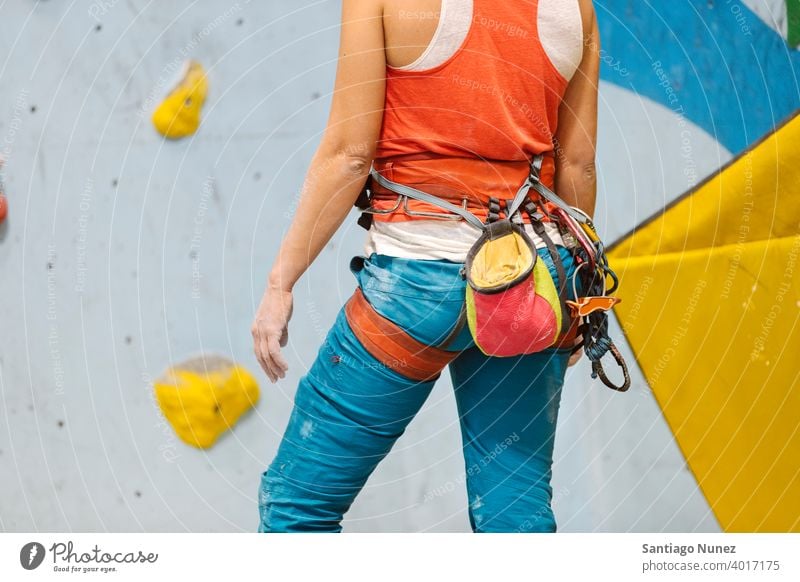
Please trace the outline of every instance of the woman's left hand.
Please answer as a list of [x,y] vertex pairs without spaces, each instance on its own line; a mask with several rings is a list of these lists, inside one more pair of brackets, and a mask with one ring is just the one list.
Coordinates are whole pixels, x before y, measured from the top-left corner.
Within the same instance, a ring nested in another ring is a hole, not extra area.
[[271,382],[275,383],[280,378],[284,378],[289,366],[281,353],[281,347],[285,347],[288,342],[288,324],[292,314],[293,300],[292,293],[278,288],[267,287],[253,321],[251,329],[254,345],[254,351],[258,360]]

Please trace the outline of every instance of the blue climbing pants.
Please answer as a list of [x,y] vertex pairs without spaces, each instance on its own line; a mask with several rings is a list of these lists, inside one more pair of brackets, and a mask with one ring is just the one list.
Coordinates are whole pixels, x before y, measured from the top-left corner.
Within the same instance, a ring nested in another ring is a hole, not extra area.
[[[434,382],[417,382],[406,378],[372,357],[354,336],[341,309],[309,372],[300,380],[292,412],[276,456],[261,477],[258,500],[260,517],[259,532],[339,532],[341,519],[379,462],[386,456],[428,397]],[[570,350],[554,348],[530,355],[509,358],[487,357],[475,346],[466,325],[447,349],[462,352],[450,365],[461,429],[471,528],[477,532],[551,532],[557,529],[551,507],[551,470],[554,438],[560,395]],[[465,282],[460,275],[461,262],[404,259],[375,254],[352,259],[351,267],[366,298],[379,313],[403,328],[415,339],[432,345],[440,342],[454,326],[465,298]],[[558,246],[569,279],[574,270],[571,252]],[[540,260],[544,260],[558,285],[557,274],[547,250],[539,250]]]

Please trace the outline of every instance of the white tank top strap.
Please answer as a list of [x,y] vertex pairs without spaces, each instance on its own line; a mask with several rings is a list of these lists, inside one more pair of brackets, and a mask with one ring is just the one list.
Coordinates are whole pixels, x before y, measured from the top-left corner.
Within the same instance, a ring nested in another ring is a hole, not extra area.
[[584,46],[582,17],[578,0],[539,0],[537,12],[537,28],[540,42],[550,60],[558,71],[565,79],[570,80],[577,69],[582,59]]
[[[573,76],[582,58],[583,50],[583,32],[581,15],[578,0],[538,0],[536,20],[539,39],[546,53],[556,69],[568,80]],[[437,27],[433,37],[423,53],[413,63],[400,67],[389,67],[396,70],[409,71],[422,71],[433,68],[443,63],[453,56],[465,40],[473,21],[473,0],[442,0]]]
[[411,64],[401,67],[394,67],[398,70],[409,71],[421,71],[435,67],[444,62],[452,56],[464,42],[471,26],[473,9],[473,0],[441,0],[441,6],[437,28],[432,39],[424,52]]

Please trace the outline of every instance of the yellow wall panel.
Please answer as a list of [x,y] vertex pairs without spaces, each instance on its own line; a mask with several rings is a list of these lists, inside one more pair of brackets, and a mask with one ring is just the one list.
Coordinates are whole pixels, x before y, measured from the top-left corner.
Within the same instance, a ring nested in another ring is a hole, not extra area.
[[728,531],[800,531],[800,156],[795,148],[800,139],[800,117],[796,118],[614,247],[610,252],[611,262],[622,281],[616,313],[640,365],[687,460],[722,527]]
[[720,171],[672,204],[663,214],[637,228],[633,236],[627,237],[614,245],[614,255],[619,256],[635,255],[641,256],[727,245],[737,245],[747,241],[789,236],[797,232],[800,213],[800,154],[797,149],[800,142],[800,116],[795,116],[774,133],[769,135]]

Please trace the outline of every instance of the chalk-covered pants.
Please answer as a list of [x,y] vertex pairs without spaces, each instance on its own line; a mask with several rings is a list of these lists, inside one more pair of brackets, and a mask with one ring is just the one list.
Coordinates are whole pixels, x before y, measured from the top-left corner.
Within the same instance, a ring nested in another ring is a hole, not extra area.
[[[307,375],[299,383],[292,412],[276,457],[262,475],[259,490],[260,532],[341,531],[341,519],[379,462],[384,458],[428,397],[435,382],[415,382],[386,367],[366,351],[351,331],[342,308]],[[476,532],[551,532],[557,529],[550,504],[552,452],[561,391],[570,349],[550,349],[536,354],[509,358],[487,357],[473,344],[467,325],[447,349],[464,350],[450,365],[461,429],[471,527]],[[380,314],[402,327],[417,340],[431,344],[439,343],[453,327],[465,298],[465,282],[459,274],[460,262],[403,259],[376,254],[354,258],[350,265],[367,300]],[[569,279],[574,269],[571,253],[558,246]],[[557,284],[557,274],[547,251],[539,250],[540,260],[544,260]]]

